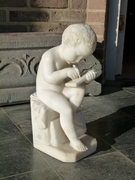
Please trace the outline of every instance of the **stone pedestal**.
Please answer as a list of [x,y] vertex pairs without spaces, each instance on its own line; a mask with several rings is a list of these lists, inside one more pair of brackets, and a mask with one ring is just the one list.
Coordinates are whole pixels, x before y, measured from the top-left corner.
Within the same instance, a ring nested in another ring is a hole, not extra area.
[[74,120],[75,129],[77,133],[78,137],[80,137],[81,141],[87,146],[88,150],[84,152],[79,152],[73,149],[70,145],[70,143],[67,137],[61,127],[58,113],[49,108],[44,104],[37,98],[36,93],[35,93],[31,95],[31,107],[32,121],[33,141],[33,146],[39,150],[61,161],[66,162],[75,162],[95,152],[96,151],[97,143],[96,139],[85,134],[86,130],[86,126],[83,120],[83,117],[81,112],[79,112],[75,115]]
[[73,149],[70,145],[69,141],[66,143],[65,143],[61,146],[56,147],[51,145],[47,145],[37,142],[39,141],[34,140],[34,147],[43,152],[63,162],[65,162],[69,163],[78,161],[87,156],[95,152],[97,147],[97,143],[96,139],[92,137],[85,134],[80,138],[83,143],[83,144],[87,146],[88,150],[84,152],[79,152]]

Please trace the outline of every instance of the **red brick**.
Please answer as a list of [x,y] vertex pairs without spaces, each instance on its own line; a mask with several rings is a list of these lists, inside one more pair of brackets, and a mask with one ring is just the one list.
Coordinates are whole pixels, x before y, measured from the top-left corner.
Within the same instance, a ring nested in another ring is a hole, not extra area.
[[26,1],[28,0],[0,0],[0,6],[3,7],[26,7],[27,6],[27,2]]
[[49,18],[49,14],[47,12],[39,11],[11,11],[10,14],[10,21],[12,22],[16,22],[14,21],[19,22],[41,22],[39,21],[43,22],[41,21],[47,22]]
[[106,1],[108,0],[88,0],[88,7],[86,8],[91,9],[106,9]]
[[71,8],[76,9],[86,9],[87,5],[87,0],[73,0],[71,1],[72,5],[71,3]]
[[20,32],[27,32],[27,27],[22,25],[0,25],[0,33],[7,33]]
[[105,13],[103,12],[88,12],[87,15],[87,22],[97,22],[104,23],[105,21]]
[[104,42],[104,36],[97,36],[97,42],[101,43]]
[[96,34],[97,35],[104,35],[104,25],[90,25]]
[[6,12],[4,10],[0,10],[0,22],[6,22]]
[[68,0],[30,0],[32,8],[33,7],[38,7],[53,8],[67,8],[68,6]]
[[59,23],[57,24],[49,24],[43,25],[45,24],[37,25],[31,25],[30,27],[30,31],[33,32],[38,32],[53,33],[62,33],[68,25],[67,24],[63,24]]
[[51,21],[54,22],[65,22],[74,23],[72,22],[77,23],[84,23],[86,19],[86,13],[84,12],[73,12],[69,11],[71,12],[67,11],[69,12],[65,11],[66,12],[62,11],[64,12],[52,12],[51,17]]

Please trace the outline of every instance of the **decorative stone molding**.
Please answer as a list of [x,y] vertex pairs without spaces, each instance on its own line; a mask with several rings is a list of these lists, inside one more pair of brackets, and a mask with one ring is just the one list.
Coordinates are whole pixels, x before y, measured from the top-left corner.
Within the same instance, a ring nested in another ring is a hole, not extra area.
[[61,42],[61,35],[57,35],[53,34],[49,35],[44,33],[13,33],[11,34],[0,34],[0,89],[0,105],[4,105],[29,101],[30,97],[30,93],[31,94],[36,91],[35,90],[35,83],[37,70],[42,54],[51,47],[59,45]]
[[9,67],[13,66],[15,70],[17,68],[19,72],[18,76],[22,76],[26,75],[26,73],[34,75],[36,75],[37,69],[37,67],[39,63],[39,59],[38,57],[34,57],[27,55],[29,54],[24,54],[22,58],[12,57],[11,57],[1,60],[0,65],[0,71],[3,75],[4,70],[5,72],[7,68],[8,70],[8,66]]

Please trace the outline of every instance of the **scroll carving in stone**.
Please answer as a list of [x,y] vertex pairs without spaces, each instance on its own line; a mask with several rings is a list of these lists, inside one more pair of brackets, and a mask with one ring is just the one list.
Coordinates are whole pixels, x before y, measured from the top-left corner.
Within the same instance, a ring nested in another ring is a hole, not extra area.
[[18,72],[18,76],[23,76],[27,74],[28,73],[34,75],[36,75],[37,71],[37,69],[39,62],[39,58],[37,57],[32,57],[26,54],[24,54],[22,58],[15,57],[11,57],[1,60],[0,61],[0,73],[5,73],[7,68],[14,67],[15,70],[17,67],[19,74]]

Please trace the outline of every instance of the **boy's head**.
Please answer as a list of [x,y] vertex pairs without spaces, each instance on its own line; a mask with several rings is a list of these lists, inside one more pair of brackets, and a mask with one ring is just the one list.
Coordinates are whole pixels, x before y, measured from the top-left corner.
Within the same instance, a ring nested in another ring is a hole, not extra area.
[[63,33],[62,38],[62,44],[75,47],[76,46],[80,45],[78,44],[83,44],[88,45],[91,50],[92,54],[93,53],[96,47],[97,41],[96,35],[95,33],[90,26],[83,24],[72,24],[67,27]]

